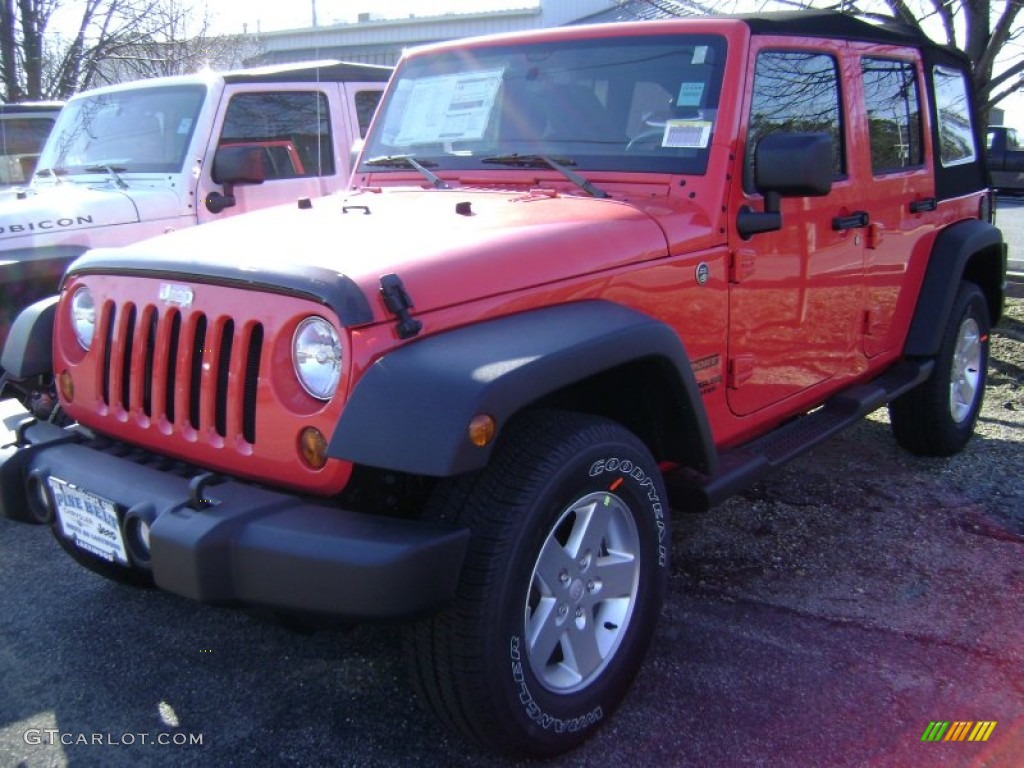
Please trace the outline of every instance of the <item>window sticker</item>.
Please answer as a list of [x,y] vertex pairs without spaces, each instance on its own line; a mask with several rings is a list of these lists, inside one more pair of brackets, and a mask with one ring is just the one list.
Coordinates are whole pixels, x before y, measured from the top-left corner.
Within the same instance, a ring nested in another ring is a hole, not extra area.
[[676,107],[696,107],[700,106],[705,86],[703,82],[684,82],[680,86],[676,101]]
[[484,135],[503,75],[502,68],[480,72],[446,75],[419,79],[412,83],[394,143],[400,146],[448,141],[481,139]]
[[695,47],[691,64],[704,64],[707,58],[708,46],[703,45]]
[[661,146],[668,148],[685,148],[704,149],[708,147],[713,126],[712,122],[704,120],[670,120],[666,122]]
[[187,117],[181,119],[177,128],[177,134],[181,135],[185,135],[189,133],[191,129],[192,125],[192,119]]

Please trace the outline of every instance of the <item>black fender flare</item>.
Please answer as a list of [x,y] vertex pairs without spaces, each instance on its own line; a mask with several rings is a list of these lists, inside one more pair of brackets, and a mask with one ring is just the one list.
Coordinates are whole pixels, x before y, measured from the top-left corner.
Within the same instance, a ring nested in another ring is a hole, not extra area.
[[515,413],[546,396],[591,377],[630,363],[654,359],[667,371],[675,391],[670,394],[672,428],[680,429],[689,455],[680,457],[705,472],[718,463],[709,427],[689,358],[677,334],[668,325],[627,307],[599,299],[527,311],[466,326],[417,340],[379,358],[356,383],[329,443],[328,456],[364,465],[414,474],[443,477],[483,468],[489,459],[494,441],[481,449],[469,441],[466,428],[477,414],[488,414],[495,418],[499,432]]
[[13,379],[23,379],[52,372],[52,350],[53,328],[58,296],[51,296],[35,302],[22,310],[13,323],[0,356],[0,365]]
[[[1002,283],[1005,273],[1005,248],[1000,231],[992,225],[980,220],[958,222],[944,230],[935,239],[903,353],[910,357],[932,357],[938,352],[945,323],[955,299],[961,279],[970,271],[979,276],[990,273],[989,285],[981,285],[988,298],[993,314],[993,324],[997,321],[1002,305]],[[973,256],[990,249],[1002,263],[976,267],[969,264]],[[993,299],[993,291],[999,293],[998,299]]]

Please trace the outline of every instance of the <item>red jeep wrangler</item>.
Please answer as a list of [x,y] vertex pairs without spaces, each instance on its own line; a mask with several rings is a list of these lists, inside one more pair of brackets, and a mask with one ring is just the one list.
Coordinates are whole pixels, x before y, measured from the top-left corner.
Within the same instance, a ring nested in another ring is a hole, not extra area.
[[670,510],[703,510],[886,403],[897,441],[919,454],[951,455],[972,435],[985,387],[989,327],[1001,315],[1006,251],[992,214],[967,60],[905,31],[826,14],[805,13],[567,28],[433,45],[407,54],[388,87],[348,194],[274,209],[116,249],[94,250],[72,264],[59,295],[21,314],[1,361],[22,393],[53,385],[58,403],[49,420],[6,401],[0,489],[5,516],[47,525],[71,556],[106,577],[155,585],[197,600],[359,620],[405,619],[413,685],[446,725],[491,749],[546,756],[574,747],[612,714],[641,663],[660,610],[669,566]]

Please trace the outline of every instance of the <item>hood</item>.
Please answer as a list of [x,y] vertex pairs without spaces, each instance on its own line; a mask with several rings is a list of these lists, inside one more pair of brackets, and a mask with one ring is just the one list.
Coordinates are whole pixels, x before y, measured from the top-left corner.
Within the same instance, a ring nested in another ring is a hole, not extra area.
[[[347,282],[346,296],[357,286],[376,319],[385,317],[378,295],[381,276],[393,272],[401,278],[419,313],[473,299],[499,295],[664,256],[668,249],[663,231],[648,214],[631,204],[609,199],[557,195],[546,191],[519,193],[461,190],[391,190],[324,197],[313,201],[309,207],[282,206],[146,240],[120,249],[97,249],[77,260],[71,272],[113,271],[196,277],[249,283],[255,286],[286,286],[302,293],[331,294],[331,283]],[[370,317],[349,315],[350,320],[366,321]]]
[[69,182],[63,182],[52,186],[31,187],[0,196],[0,242],[11,239],[137,223],[141,220],[152,220],[176,216],[180,207],[177,195],[171,189],[138,187],[122,190],[109,183],[88,186]]

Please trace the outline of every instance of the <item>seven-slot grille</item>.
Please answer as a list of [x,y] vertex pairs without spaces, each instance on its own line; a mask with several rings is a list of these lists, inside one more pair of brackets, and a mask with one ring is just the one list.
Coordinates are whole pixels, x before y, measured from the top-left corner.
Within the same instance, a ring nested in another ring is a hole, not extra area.
[[140,306],[130,302],[117,305],[108,301],[102,311],[96,336],[102,340],[102,401],[112,409],[143,413],[150,419],[164,419],[178,429],[190,428],[198,432],[212,427],[221,438],[240,436],[251,445],[256,442],[256,399],[264,332],[262,324],[257,322],[238,324],[230,317],[209,318],[205,312],[174,308],[162,310],[154,305]]

